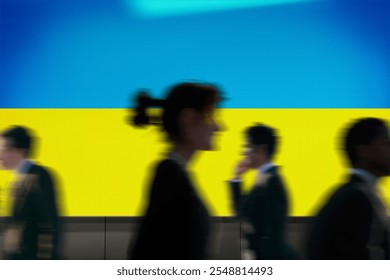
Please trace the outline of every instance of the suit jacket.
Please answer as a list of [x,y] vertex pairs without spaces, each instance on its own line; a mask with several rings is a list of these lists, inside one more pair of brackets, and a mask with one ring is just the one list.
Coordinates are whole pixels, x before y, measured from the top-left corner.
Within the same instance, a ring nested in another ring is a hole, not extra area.
[[11,259],[58,259],[58,239],[59,231],[58,216],[55,195],[55,187],[53,179],[49,173],[44,167],[34,164],[32,164],[27,172],[21,176],[15,186],[14,193],[14,202],[11,216],[8,221],[5,232],[4,250],[6,258]]
[[388,229],[387,218],[384,206],[372,188],[372,186],[368,186],[366,182],[357,175],[352,175],[346,183],[339,187],[319,213],[314,222],[310,231],[308,247],[308,259],[389,259]]
[[273,166],[263,176],[267,179],[259,185],[254,186],[250,193],[245,196],[241,194],[241,183],[233,181],[230,182],[234,207],[237,213],[243,222],[244,233],[249,244],[249,248],[255,252],[257,259],[289,259],[294,258],[294,254],[290,247],[285,243],[286,222],[286,218],[288,210],[288,200],[287,195],[283,181],[279,174],[276,166]]
[[141,222],[139,231],[134,243],[129,245],[128,257],[134,259],[205,259],[209,230],[209,216],[205,207],[196,193],[187,173],[175,160],[167,159],[158,164],[152,184],[151,188],[149,205],[146,213]]

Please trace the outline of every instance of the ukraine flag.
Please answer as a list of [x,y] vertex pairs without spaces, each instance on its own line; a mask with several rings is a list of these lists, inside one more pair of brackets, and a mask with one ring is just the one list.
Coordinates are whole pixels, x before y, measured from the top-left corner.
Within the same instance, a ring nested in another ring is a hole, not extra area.
[[[153,165],[169,149],[158,127],[139,130],[129,126],[129,96],[139,89],[151,90],[155,97],[163,96],[166,88],[178,82],[196,80],[214,83],[222,88],[227,99],[218,111],[217,120],[224,130],[215,137],[216,151],[199,153],[191,167],[195,183],[214,216],[231,216],[229,192],[226,181],[231,179],[234,167],[241,156],[244,129],[256,123],[267,124],[277,129],[280,143],[276,159],[288,186],[291,202],[291,216],[306,216],[311,214],[348,172],[341,145],[343,129],[355,118],[376,117],[390,120],[390,34],[389,1],[349,1],[343,0],[269,1],[175,1],[107,0],[0,1],[0,130],[16,124],[33,128],[38,139],[35,160],[54,169],[59,183],[64,214],[68,216],[141,216]],[[8,186],[12,179],[9,173],[0,171],[1,202],[6,209]],[[390,195],[389,180],[382,183],[386,195]],[[254,177],[249,174],[245,181],[249,188]]]

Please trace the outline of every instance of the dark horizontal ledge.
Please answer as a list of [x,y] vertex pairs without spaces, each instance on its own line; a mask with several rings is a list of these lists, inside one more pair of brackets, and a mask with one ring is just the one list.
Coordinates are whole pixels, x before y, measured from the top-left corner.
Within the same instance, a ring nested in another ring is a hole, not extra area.
[[[60,218],[63,222],[86,223],[110,222],[121,223],[127,223],[125,222],[133,223],[139,222],[142,218],[142,216],[64,216]],[[213,216],[211,218],[212,222],[222,222],[226,223],[233,222],[238,222],[238,218],[233,216]],[[288,218],[288,222],[293,223],[306,223],[314,218],[311,216],[292,216]],[[0,217],[0,221],[3,221],[7,219],[6,217]]]
[[[136,223],[141,221],[142,216],[65,216],[60,218],[63,222],[70,223],[68,222],[77,223],[98,223],[102,222],[111,223]],[[216,222],[231,223],[238,222],[238,218],[231,216],[214,216],[210,218],[212,222]],[[312,220],[314,218],[311,216],[292,216],[287,219],[289,223],[306,223]],[[8,218],[4,217],[0,217],[0,222],[4,221]]]

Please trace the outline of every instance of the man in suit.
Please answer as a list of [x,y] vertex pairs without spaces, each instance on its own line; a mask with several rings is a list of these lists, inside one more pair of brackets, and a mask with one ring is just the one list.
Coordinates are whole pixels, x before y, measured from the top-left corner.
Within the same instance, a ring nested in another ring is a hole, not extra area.
[[344,149],[352,167],[348,179],[333,194],[315,219],[310,232],[308,248],[308,259],[389,259],[389,226],[385,206],[378,194],[378,184],[381,177],[390,176],[390,138],[389,129],[384,121],[376,118],[365,118],[357,120],[347,131],[344,140]]
[[3,247],[5,258],[10,259],[58,259],[58,236],[59,232],[57,208],[55,194],[55,184],[51,175],[47,169],[36,164],[28,158],[31,152],[33,139],[29,132],[25,127],[17,126],[4,131],[1,135],[1,142],[0,161],[4,169],[15,171],[16,180],[12,192],[13,194],[11,198],[13,202],[11,215],[6,223],[4,234]]
[[[230,182],[231,191],[235,210],[241,219],[243,229],[249,248],[253,253],[257,259],[289,259],[294,258],[294,253],[286,243],[285,238],[286,218],[288,211],[288,197],[283,180],[279,173],[278,167],[271,163],[277,147],[277,138],[273,128],[263,125],[255,125],[247,129],[245,133],[246,139],[244,154],[245,158],[236,166],[234,177]],[[258,172],[258,176],[252,189],[248,195],[242,195],[241,186],[242,185],[241,176],[250,169],[254,169]]]

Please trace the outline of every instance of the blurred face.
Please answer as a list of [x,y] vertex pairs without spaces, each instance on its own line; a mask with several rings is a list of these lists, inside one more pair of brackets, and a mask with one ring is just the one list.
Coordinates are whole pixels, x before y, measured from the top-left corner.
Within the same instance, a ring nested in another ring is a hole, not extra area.
[[25,155],[25,150],[12,147],[12,145],[9,139],[1,137],[0,140],[1,140],[0,147],[0,162],[3,168],[7,170],[14,170],[23,159],[24,159]]
[[250,167],[251,168],[259,168],[259,167],[267,162],[266,151],[265,153],[266,147],[265,145],[260,145],[256,146],[251,144],[249,140],[250,139],[246,139],[244,148],[243,155],[247,160]]
[[204,112],[199,112],[195,110],[191,109],[185,109],[182,115],[182,129],[183,139],[187,144],[191,145],[194,150],[214,150],[213,140],[212,142],[214,133],[220,130],[218,124],[216,123],[214,114],[216,109],[214,107]]
[[365,145],[361,153],[362,158],[366,163],[366,164],[372,171],[376,173],[375,175],[380,177],[383,176],[390,176],[390,134],[388,130],[387,133],[377,137],[369,145]]

